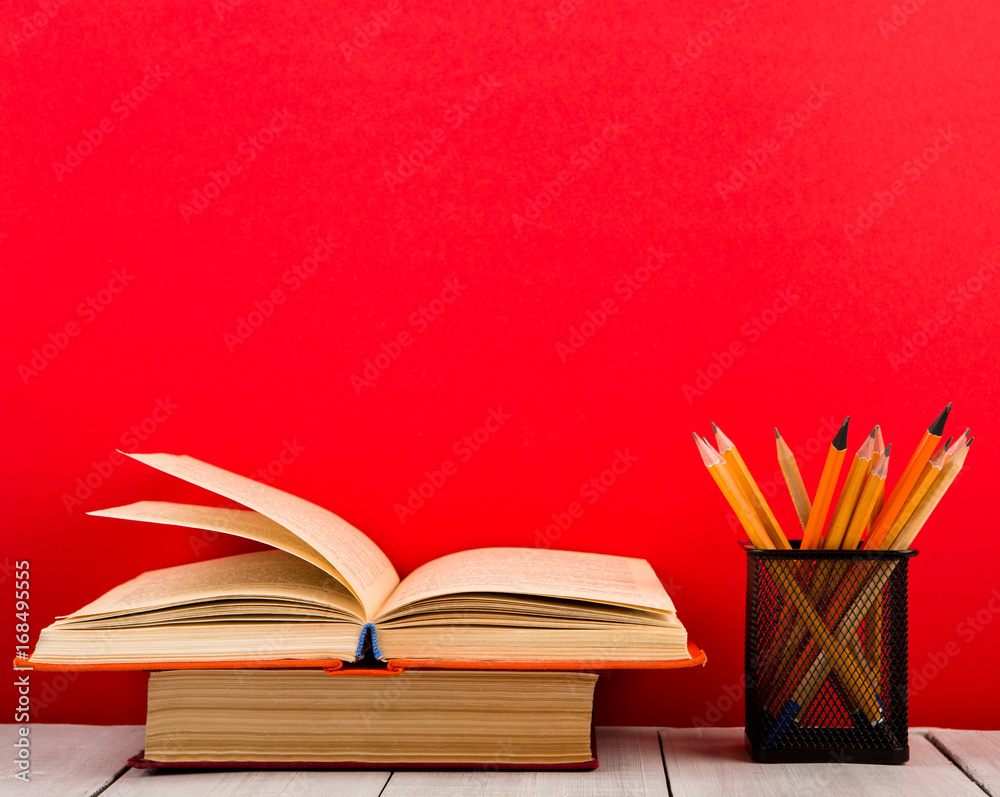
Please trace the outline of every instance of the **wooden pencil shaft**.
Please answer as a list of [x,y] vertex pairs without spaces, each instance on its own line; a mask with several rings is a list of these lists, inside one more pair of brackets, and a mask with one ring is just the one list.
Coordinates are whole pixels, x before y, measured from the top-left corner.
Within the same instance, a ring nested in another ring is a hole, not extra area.
[[790,545],[767,502],[752,476],[737,448],[733,445],[726,452],[722,452],[728,462],[732,465],[740,484],[763,523],[765,530],[776,549],[791,549]]
[[853,653],[838,644],[830,629],[832,625],[826,622],[805,594],[791,581],[781,579],[780,570],[780,563],[768,562],[767,566],[776,584],[794,604],[812,634],[812,639],[830,660],[842,682],[873,724],[881,717],[880,708],[874,694],[867,687],[867,665],[857,659]]
[[896,487],[889,496],[888,500],[880,513],[864,546],[868,550],[881,548],[883,541],[930,458],[941,439],[944,427],[951,405],[946,408],[924,434],[920,444],[908,463]]
[[928,519],[961,470],[968,451],[968,445],[958,451],[954,457],[945,464],[941,474],[935,481],[911,516],[893,544],[892,550],[906,550],[911,546],[913,541]]
[[823,528],[829,509],[839,473],[845,456],[845,451],[831,446],[826,461],[804,534],[801,546],[804,549],[814,549],[818,547]]
[[[864,589],[854,600],[849,610],[838,623],[834,633],[836,641],[842,649],[855,639],[857,631],[865,617],[874,607],[882,607],[882,591],[898,562],[872,562],[866,574],[868,580]],[[804,716],[823,684],[832,668],[832,664],[825,652],[821,651],[800,683],[795,693],[795,701],[801,708],[799,716]],[[876,698],[878,692],[876,680],[876,675],[866,661],[865,674],[868,687],[865,695]],[[869,720],[875,721],[866,711]],[[857,567],[863,563],[853,563]]]
[[779,465],[802,528],[806,528],[812,505],[801,474],[793,453],[780,434],[776,439],[777,455]]
[[840,549],[843,540],[851,517],[857,505],[859,496],[863,488],[863,484],[872,464],[870,459],[857,456],[852,464],[837,504],[826,536],[823,541],[823,548],[828,549]]
[[932,461],[926,465],[922,474],[915,484],[903,506],[883,540],[881,547],[890,550],[901,531],[925,495],[942,472],[942,468],[935,467]]

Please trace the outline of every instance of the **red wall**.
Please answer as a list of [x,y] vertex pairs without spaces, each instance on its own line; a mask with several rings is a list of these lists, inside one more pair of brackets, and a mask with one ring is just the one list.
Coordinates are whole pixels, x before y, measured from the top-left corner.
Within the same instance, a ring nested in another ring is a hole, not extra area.
[[[3,630],[11,649],[14,561],[31,561],[31,633],[143,570],[253,549],[252,544],[85,516],[85,511],[148,498],[197,501],[207,496],[137,464],[106,465],[113,449],[188,453],[248,476],[275,464],[275,484],[331,508],[370,533],[404,574],[431,557],[476,546],[537,544],[548,523],[576,500],[585,509],[551,544],[648,558],[675,597],[680,615],[710,659],[705,670],[614,676],[597,708],[601,723],[740,725],[745,563],[722,498],[701,465],[689,434],[719,422],[763,481],[775,471],[773,425],[794,445],[825,449],[831,426],[852,414],[851,454],[876,421],[896,448],[890,486],[929,422],[952,399],[951,433],[971,425],[978,439],[965,470],[924,532],[911,573],[911,722],[921,725],[1000,728],[993,678],[1000,647],[996,470],[991,465],[1000,377],[995,321],[1000,310],[996,44],[997,6],[992,2],[804,4],[738,0],[658,7],[590,0],[519,3],[383,0],[340,9],[321,2],[102,3],[13,0],[0,15],[3,105],[0,241],[3,281]],[[144,675],[32,676],[37,721],[142,722]],[[449,458],[458,468],[423,506],[400,520],[396,506]],[[586,491],[620,451],[637,458],[605,493]],[[477,451],[462,446],[494,411],[510,416]],[[807,486],[815,488],[823,456],[802,462]],[[774,509],[788,529],[795,519],[784,494]],[[97,485],[69,501],[81,481]]]

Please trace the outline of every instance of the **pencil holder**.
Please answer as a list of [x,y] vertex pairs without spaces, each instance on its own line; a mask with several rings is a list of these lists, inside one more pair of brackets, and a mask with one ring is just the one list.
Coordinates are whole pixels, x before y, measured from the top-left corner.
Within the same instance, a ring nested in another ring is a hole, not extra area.
[[742,542],[748,557],[745,640],[746,704],[746,743],[753,760],[763,762],[845,762],[899,764],[908,760],[907,563],[916,551],[889,551],[797,550],[763,550]]

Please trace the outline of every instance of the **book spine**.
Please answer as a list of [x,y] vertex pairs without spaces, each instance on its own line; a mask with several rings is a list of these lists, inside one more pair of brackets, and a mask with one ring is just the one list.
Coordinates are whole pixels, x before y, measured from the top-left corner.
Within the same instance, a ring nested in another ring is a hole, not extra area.
[[377,630],[373,623],[367,623],[362,627],[356,652],[356,660],[363,658],[365,648],[366,638],[370,631],[372,652],[376,659],[381,659],[382,655],[379,649],[377,638]]

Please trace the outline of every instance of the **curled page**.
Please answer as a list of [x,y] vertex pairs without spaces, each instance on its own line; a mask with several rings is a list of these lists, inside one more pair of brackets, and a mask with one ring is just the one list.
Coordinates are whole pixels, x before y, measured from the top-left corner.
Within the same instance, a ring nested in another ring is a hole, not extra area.
[[193,505],[155,501],[143,501],[124,506],[89,512],[90,515],[186,527],[220,532],[260,542],[292,554],[324,571],[342,583],[346,581],[333,565],[311,546],[276,522],[255,511]]
[[365,534],[332,512],[282,490],[230,472],[191,457],[158,453],[154,454],[127,454],[131,458],[237,502],[264,515],[308,544],[334,567],[346,585],[362,604],[369,619],[400,581],[392,564],[378,546]]

